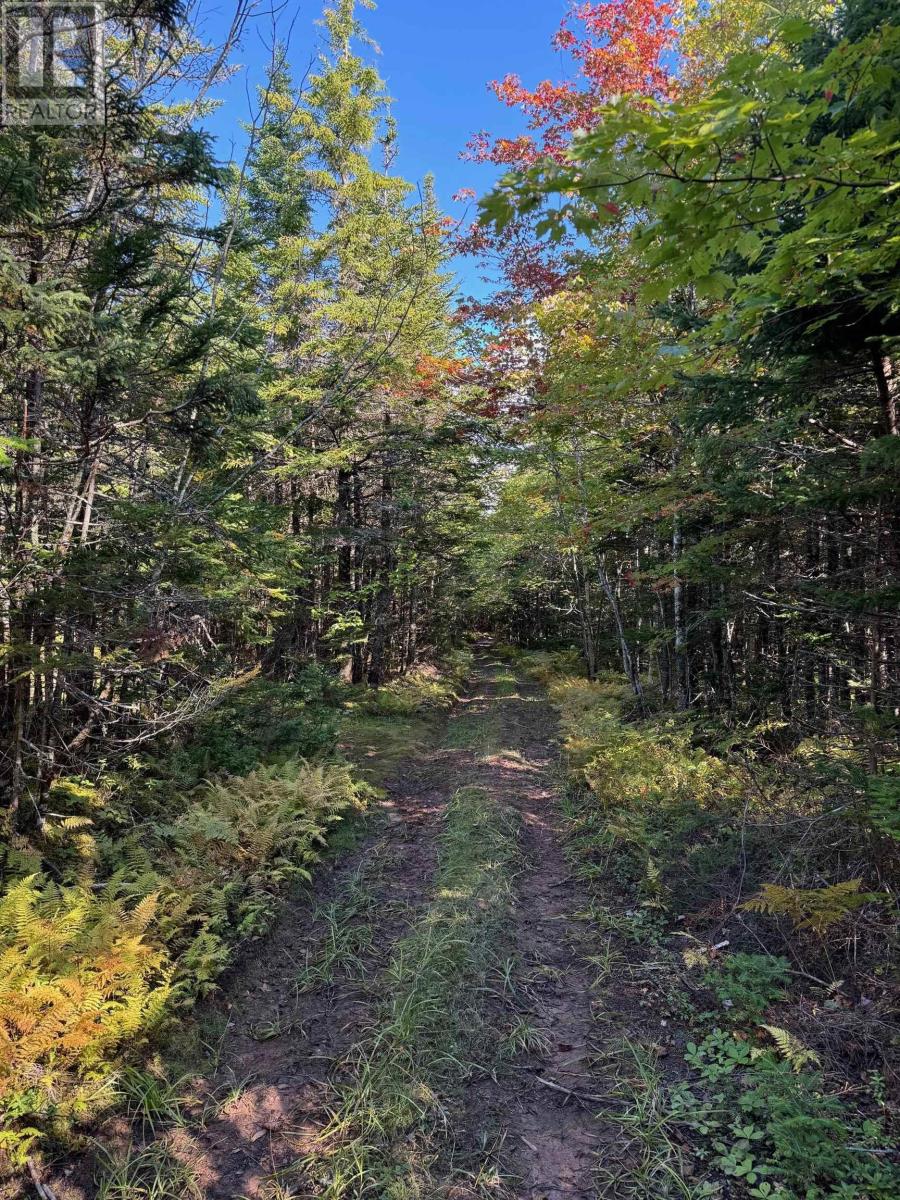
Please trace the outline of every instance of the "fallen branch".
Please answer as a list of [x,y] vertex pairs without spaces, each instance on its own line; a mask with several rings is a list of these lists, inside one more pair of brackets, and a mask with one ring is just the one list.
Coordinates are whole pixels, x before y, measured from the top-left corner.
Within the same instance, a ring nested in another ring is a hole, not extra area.
[[594,1094],[584,1093],[574,1091],[564,1086],[547,1079],[539,1076],[535,1076],[535,1081],[546,1087],[563,1094],[568,1098],[574,1098],[582,1102],[605,1103],[604,1098]]
[[55,1194],[50,1187],[41,1181],[33,1161],[29,1158],[26,1163],[33,1184],[40,1200],[57,1200]]

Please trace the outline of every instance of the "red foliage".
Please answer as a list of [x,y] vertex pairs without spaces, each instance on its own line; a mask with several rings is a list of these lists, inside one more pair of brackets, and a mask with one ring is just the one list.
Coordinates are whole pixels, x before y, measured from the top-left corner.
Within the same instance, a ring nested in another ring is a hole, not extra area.
[[412,400],[415,404],[435,400],[444,395],[449,387],[465,376],[468,366],[466,359],[439,357],[423,354],[416,361],[412,377],[394,382],[390,388],[390,394],[397,399]]
[[527,166],[543,155],[561,158],[575,131],[593,127],[599,106],[617,94],[661,97],[673,94],[674,80],[664,61],[676,39],[674,24],[675,4],[669,0],[605,0],[583,4],[575,0],[554,39],[555,47],[568,53],[577,63],[577,79],[560,83],[543,82],[530,91],[514,73],[489,85],[503,103],[526,114],[530,133],[516,138],[492,139],[486,132],[478,133],[470,142],[466,153],[471,159],[516,167]]
[[501,321],[513,311],[519,311],[555,293],[564,284],[569,272],[564,258],[567,242],[551,249],[534,240],[532,227],[527,221],[517,220],[501,232],[475,222],[460,230],[451,243],[454,253],[479,259],[485,268],[485,281],[493,284],[502,281],[488,301],[472,301],[458,306],[459,315],[465,319],[492,322]]
[[420,355],[416,363],[413,387],[423,399],[435,398],[442,392],[446,385],[451,384],[462,375],[466,368],[465,360],[427,355]]
[[[489,85],[504,105],[521,111],[527,119],[527,131],[516,137],[495,138],[483,131],[471,139],[465,154],[469,159],[511,168],[525,168],[543,156],[561,159],[577,130],[589,130],[596,124],[600,107],[614,96],[663,97],[673,94],[676,83],[666,63],[677,39],[674,21],[677,0],[570,0],[570,9],[554,39],[555,48],[570,55],[575,67],[572,80],[559,83],[544,81],[530,91],[515,74]],[[542,408],[541,356],[519,324],[523,311],[561,289],[572,272],[569,254],[575,246],[571,236],[549,246],[535,238],[532,218],[521,215],[502,230],[475,223],[452,240],[455,252],[480,259],[499,285],[489,300],[460,305],[459,319],[502,333],[487,349],[482,362],[480,413],[485,416],[540,420]],[[615,216],[619,207],[609,201],[605,207]]]
[[532,331],[521,326],[505,325],[499,333],[485,344],[479,358],[471,363],[464,379],[470,388],[467,400],[468,411],[480,417],[518,421],[534,417],[541,407],[537,397],[542,391],[540,376],[541,351]]

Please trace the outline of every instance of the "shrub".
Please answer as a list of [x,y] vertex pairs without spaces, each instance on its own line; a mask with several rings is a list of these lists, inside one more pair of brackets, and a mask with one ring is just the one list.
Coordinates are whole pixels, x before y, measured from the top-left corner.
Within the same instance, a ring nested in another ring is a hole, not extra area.
[[[888,891],[878,865],[889,866],[896,805],[893,773],[869,779],[867,793],[856,779],[852,744],[804,743],[789,756],[773,753],[765,727],[735,731],[682,713],[628,721],[629,695],[621,678],[550,677],[548,693],[559,711],[571,784],[567,797],[572,849],[580,873],[599,893],[587,913],[604,913],[604,927],[631,942],[637,915],[654,914],[654,955],[707,967],[703,981],[719,1000],[718,1028],[708,1029],[709,1012],[689,1011],[685,1059],[693,1077],[666,1087],[660,1107],[692,1131],[696,1158],[716,1174],[698,1185],[697,1195],[726,1193],[770,1200],[885,1200],[900,1193],[898,1170],[886,1156],[893,1143],[880,1118],[872,1118],[865,1083],[851,1079],[851,1056],[825,1058],[822,1039],[811,1048],[791,1029],[763,1022],[772,1003],[787,1003],[788,958],[738,950],[717,959],[718,951],[748,930],[760,946],[788,947],[798,961],[793,986],[799,995],[812,981],[825,992],[786,1011],[786,1024],[820,1030],[825,1013],[843,1013],[858,980],[867,997],[880,990],[893,927],[883,917]],[[672,988],[660,982],[657,993],[670,1006]],[[781,927],[756,915],[790,918]],[[890,984],[884,983],[884,1008],[892,1003]],[[864,890],[870,879],[885,890]]]
[[722,1006],[728,1010],[731,1018],[739,1022],[759,1020],[771,1004],[784,998],[784,989],[788,982],[790,966],[785,958],[758,954],[734,953],[723,960],[719,969],[707,971],[703,981],[716,995]]
[[183,739],[132,761],[132,771],[123,781],[132,802],[141,803],[156,797],[165,805],[215,774],[245,775],[263,762],[282,761],[296,756],[310,758],[333,751],[337,738],[339,708],[329,693],[331,682],[321,667],[310,665],[288,682],[257,678],[234,687],[214,710],[202,717]]
[[159,1021],[170,998],[172,968],[167,954],[147,932],[156,914],[158,895],[150,894],[135,904],[124,901],[113,883],[97,896],[82,886],[61,888],[34,874],[14,884],[0,901],[0,1115],[6,1116],[0,1142],[16,1158],[38,1134],[34,1121],[59,1122],[83,1110],[119,1046],[149,1032]]

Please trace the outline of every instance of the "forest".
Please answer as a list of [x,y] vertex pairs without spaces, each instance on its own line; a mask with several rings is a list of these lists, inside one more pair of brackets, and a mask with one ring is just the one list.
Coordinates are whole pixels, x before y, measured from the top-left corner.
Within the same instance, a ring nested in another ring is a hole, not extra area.
[[[231,0],[210,39],[200,3],[37,0],[3,7],[0,198],[0,1200],[891,1200],[900,1193],[900,76],[898,0],[569,0],[552,6],[554,77],[485,79],[485,128],[450,150],[486,182],[442,202],[443,179],[402,177],[403,132],[368,29],[372,0],[317,0],[316,8]],[[34,53],[98,72],[103,119],[55,125],[14,115],[8,98]],[[227,137],[210,133],[233,79],[247,95]],[[257,76],[240,74],[251,38],[266,54]]]

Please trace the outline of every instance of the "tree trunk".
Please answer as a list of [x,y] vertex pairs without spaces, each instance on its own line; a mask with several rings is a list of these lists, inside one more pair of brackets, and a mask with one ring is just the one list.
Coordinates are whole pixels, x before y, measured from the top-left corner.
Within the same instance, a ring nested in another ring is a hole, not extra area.
[[900,435],[900,414],[898,414],[898,393],[900,393],[900,384],[891,359],[879,346],[874,346],[871,351],[871,357],[880,403],[884,433],[895,436]]
[[604,554],[597,554],[597,571],[600,585],[610,605],[616,628],[623,668],[642,712],[644,708],[644,696],[642,684],[635,664],[634,657],[627,639],[619,599],[609,577]]

